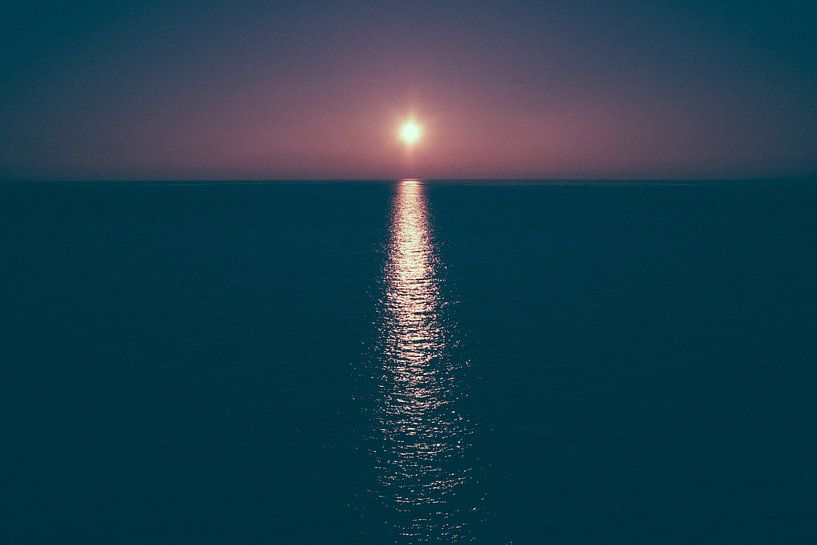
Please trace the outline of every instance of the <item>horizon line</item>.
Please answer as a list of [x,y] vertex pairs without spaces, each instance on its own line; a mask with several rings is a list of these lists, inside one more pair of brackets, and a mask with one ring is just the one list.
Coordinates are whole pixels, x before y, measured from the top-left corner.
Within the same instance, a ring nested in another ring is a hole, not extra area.
[[365,177],[307,178],[292,177],[266,178],[179,178],[172,177],[140,178],[95,177],[90,178],[10,177],[0,178],[0,183],[28,182],[33,183],[82,183],[105,182],[140,183],[250,183],[301,182],[305,183],[316,182],[342,182],[387,183],[410,179],[425,182],[630,182],[737,181],[795,180],[817,178],[817,173],[787,175],[758,175],[745,177],[737,176],[636,176],[626,177],[622,176],[608,177],[534,177],[530,176],[520,177],[430,177],[407,176],[397,177]]

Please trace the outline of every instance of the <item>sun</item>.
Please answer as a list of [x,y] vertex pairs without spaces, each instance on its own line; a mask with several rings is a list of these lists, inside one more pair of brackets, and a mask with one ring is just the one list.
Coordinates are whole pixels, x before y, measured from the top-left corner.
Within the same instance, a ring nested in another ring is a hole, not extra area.
[[413,146],[419,142],[422,136],[423,130],[417,121],[413,119],[409,119],[402,123],[399,130],[399,137],[409,147]]

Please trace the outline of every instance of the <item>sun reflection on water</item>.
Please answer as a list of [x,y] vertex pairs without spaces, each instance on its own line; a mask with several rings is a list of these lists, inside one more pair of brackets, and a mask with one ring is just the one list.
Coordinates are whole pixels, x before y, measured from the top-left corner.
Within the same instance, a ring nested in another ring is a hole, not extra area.
[[385,272],[385,292],[381,310],[377,405],[375,412],[377,443],[375,450],[380,500],[388,511],[389,521],[399,543],[456,542],[471,542],[469,520],[475,516],[476,506],[468,489],[473,480],[471,465],[466,461],[472,428],[458,406],[465,393],[458,374],[466,365],[455,357],[452,324],[445,317],[445,302],[441,293],[441,265],[433,242],[423,184],[416,180],[403,180],[398,184],[393,203],[391,235]]

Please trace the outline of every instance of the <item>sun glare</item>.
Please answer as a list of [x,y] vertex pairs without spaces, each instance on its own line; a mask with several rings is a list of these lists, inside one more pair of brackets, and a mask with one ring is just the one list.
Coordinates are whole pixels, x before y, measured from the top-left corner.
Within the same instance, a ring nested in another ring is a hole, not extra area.
[[400,139],[408,146],[412,146],[419,142],[422,136],[422,127],[413,119],[405,121],[400,127],[399,134]]

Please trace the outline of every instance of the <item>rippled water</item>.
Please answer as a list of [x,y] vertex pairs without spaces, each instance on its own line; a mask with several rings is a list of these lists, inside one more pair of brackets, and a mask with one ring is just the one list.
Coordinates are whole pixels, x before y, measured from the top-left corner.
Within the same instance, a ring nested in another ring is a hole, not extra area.
[[454,351],[456,328],[446,315],[444,298],[441,293],[442,267],[435,244],[422,183],[414,180],[402,180],[397,187],[392,206],[391,234],[384,274],[384,293],[380,303],[380,336],[375,353],[375,365],[379,366],[374,427],[376,446],[373,452],[377,466],[379,487],[375,492],[386,506],[399,543],[462,542],[470,539],[469,521],[479,506],[466,503],[474,500],[472,487],[473,473],[466,456],[473,432],[468,418],[458,405],[466,394],[465,386],[458,376],[467,365]]
[[514,544],[811,545],[817,532],[815,513],[817,398],[817,184],[814,180],[709,182],[406,182],[363,183],[0,183],[0,412],[3,416],[0,468],[4,497],[0,544],[300,544],[401,545],[431,543]]

